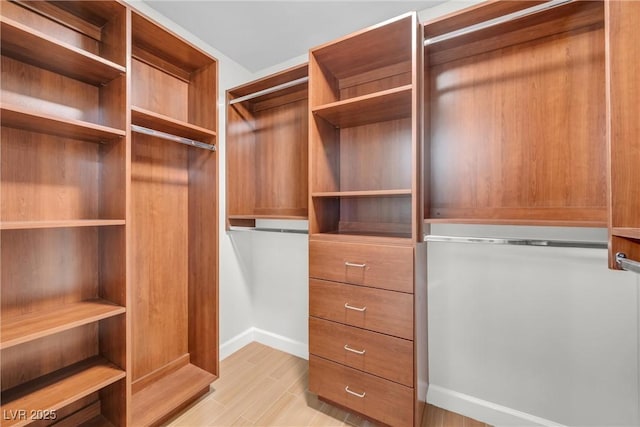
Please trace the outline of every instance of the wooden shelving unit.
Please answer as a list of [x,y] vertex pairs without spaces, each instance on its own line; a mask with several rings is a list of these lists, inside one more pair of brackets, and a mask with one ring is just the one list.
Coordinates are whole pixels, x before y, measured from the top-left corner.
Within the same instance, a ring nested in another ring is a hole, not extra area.
[[29,417],[30,412],[44,409],[54,411],[123,379],[127,373],[102,358],[93,358],[60,370],[18,387],[3,392],[3,401],[1,408],[4,414],[13,413],[17,414],[19,410],[26,410],[25,419],[4,420],[3,425],[18,427],[26,425],[33,421]]
[[[117,1],[76,2],[3,2],[0,19],[2,66],[0,118],[2,127],[0,190],[1,270],[1,353],[3,426],[27,425],[33,421],[31,411],[56,411],[73,426],[98,417],[117,427],[126,426],[128,417],[126,385],[127,353],[126,195],[128,143],[125,130],[128,104],[126,86],[126,34],[127,8]],[[83,416],[91,408],[91,416]]]
[[227,226],[255,226],[255,219],[286,219],[303,220],[308,218],[307,166],[308,160],[308,128],[307,124],[308,106],[308,65],[304,64],[234,88],[227,91],[227,137],[226,141],[227,159]]
[[[387,425],[420,426],[426,398],[426,297],[425,246],[422,242],[422,183],[420,179],[422,163],[422,30],[415,13],[409,13],[310,50],[309,75],[309,275],[310,351],[309,390],[321,397]],[[395,350],[378,338],[384,336],[404,344]],[[360,353],[347,353],[345,346],[367,350]],[[397,370],[404,372],[403,384],[397,384]],[[334,350],[326,349],[329,341],[336,344]],[[349,394],[348,389],[357,390],[358,395]]]
[[[209,390],[209,386],[218,376],[217,205],[217,154],[213,151],[169,141],[158,136],[132,131],[131,172],[131,218],[132,242],[129,253],[132,279],[130,312],[132,325],[131,342],[131,425],[154,425],[166,419]],[[217,60],[136,12],[132,12],[131,124],[176,136],[215,145],[217,132]]]
[[460,35],[451,36],[451,32],[533,6],[526,2],[496,2],[475,6],[424,24],[425,50],[425,103],[430,106],[425,117],[425,139],[424,210],[426,223],[438,222],[602,227],[607,224],[607,172],[605,94],[605,39],[603,2],[570,2]]

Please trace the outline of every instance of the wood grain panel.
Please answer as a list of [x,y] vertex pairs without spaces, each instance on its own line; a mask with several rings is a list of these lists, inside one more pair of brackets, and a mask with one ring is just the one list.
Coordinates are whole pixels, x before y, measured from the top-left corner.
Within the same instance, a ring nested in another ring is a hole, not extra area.
[[[413,289],[414,268],[413,261],[413,248],[409,246],[388,246],[351,243],[329,242],[310,240],[309,245],[309,276],[315,278],[398,291],[412,293]],[[349,266],[348,264],[356,264],[356,266]]]
[[251,113],[243,103],[239,103],[227,108],[227,123],[226,130],[227,134],[226,151],[226,190],[227,216],[246,215],[253,215],[256,195],[255,189],[257,168],[256,147],[256,140],[257,136],[255,120]]
[[78,228],[71,229],[13,230],[2,231],[2,243],[1,247],[2,261],[1,277],[2,289],[2,318],[9,318],[39,311],[51,310],[64,304],[98,298],[98,261],[97,257],[98,235],[96,228]]
[[131,215],[132,245],[132,283],[136,283],[132,290],[132,378],[135,380],[188,352],[188,269],[189,265],[188,226],[189,222],[188,213],[188,149],[184,146],[144,135],[134,135],[132,151]]
[[604,221],[606,217],[606,156],[604,88],[604,42],[602,28],[592,28],[588,31],[567,33],[437,66],[430,68],[431,101],[430,134],[431,153],[430,218],[477,218],[477,210],[487,210],[487,218],[518,219],[526,218],[565,221]]
[[340,218],[339,231],[346,233],[358,233],[378,235],[390,234],[410,238],[412,227],[412,198],[408,196],[397,196],[394,197],[341,198],[340,203]]
[[[413,414],[413,389],[334,363],[322,358],[311,355],[309,359],[309,390],[324,398],[337,403],[386,424],[396,426],[414,426]],[[354,392],[365,396],[360,397],[349,394],[346,388]]]
[[93,123],[99,124],[99,91],[97,87],[30,65],[15,60],[3,55],[1,65],[2,89],[2,102],[58,117],[81,120]]
[[[342,284],[320,280],[309,279],[309,315],[333,321],[411,340],[413,339],[413,296],[409,294],[351,285]],[[344,304],[361,309],[367,307],[362,312],[346,308]]]
[[188,122],[189,102],[188,104],[189,85],[183,81],[176,78],[169,74],[148,65],[136,59],[132,59],[132,68],[131,73],[132,83],[131,104],[181,121]]
[[4,404],[4,392],[10,389],[96,355],[98,354],[98,323],[92,323],[86,325],[3,350],[1,365],[1,378]]
[[[640,175],[637,161],[640,157],[640,126],[638,100],[640,96],[640,83],[637,78],[640,71],[640,47],[637,41],[637,23],[640,18],[640,4],[633,2],[606,2],[607,14],[608,41],[607,51],[608,71],[607,76],[608,88],[607,97],[609,106],[608,117],[610,121],[609,142],[610,146],[611,218],[610,228],[631,228],[624,234],[633,236],[640,233]],[[612,256],[619,251],[621,247],[612,247]],[[622,239],[614,239],[617,243]]]
[[256,199],[255,204],[255,210],[263,214],[271,210],[276,211],[290,209],[294,211],[299,215],[306,216],[308,197],[307,191],[308,157],[307,135],[308,131],[307,108],[307,98],[299,101],[256,113],[256,134],[255,155],[257,171],[254,186]]
[[188,284],[188,349],[191,359],[191,363],[217,376],[219,372],[218,338],[219,334],[218,267],[218,179],[218,166],[217,153],[196,148],[189,148],[188,159],[189,165],[188,214]]
[[393,120],[340,130],[339,159],[339,178],[341,191],[404,189],[411,188],[412,160],[411,125],[411,119]]
[[218,86],[217,73],[217,63],[211,59],[211,63],[191,73],[188,91],[188,122],[212,130],[218,129],[217,123],[218,119],[217,110],[218,103],[217,102]]
[[7,128],[3,128],[1,138],[2,176],[2,208],[0,214],[3,220],[51,220],[74,219],[94,219],[98,217],[98,187],[99,163],[98,146],[84,142]]
[[[411,341],[372,332],[316,318],[309,317],[309,352],[313,354],[356,369],[408,386],[413,388],[414,380],[413,345]],[[361,354],[349,350],[345,346],[350,349],[365,353]]]

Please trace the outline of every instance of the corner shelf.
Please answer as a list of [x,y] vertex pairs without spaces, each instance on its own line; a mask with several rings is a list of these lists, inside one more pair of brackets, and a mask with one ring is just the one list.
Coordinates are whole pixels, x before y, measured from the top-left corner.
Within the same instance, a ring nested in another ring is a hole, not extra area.
[[43,114],[36,111],[16,106],[4,104],[0,104],[0,118],[2,126],[4,126],[69,138],[89,141],[92,142],[103,142],[120,138],[126,135],[126,131],[79,120],[62,118],[47,114]]
[[324,119],[336,127],[345,128],[410,117],[412,112],[412,85],[405,85],[399,87],[361,96],[322,105],[312,108],[312,113]]
[[216,132],[196,125],[169,117],[140,107],[131,106],[132,124],[137,125],[178,136],[196,140],[209,141],[216,137]]
[[0,17],[0,31],[2,35],[1,44],[2,54],[30,64],[39,67],[67,76],[74,79],[98,86],[113,80],[126,72],[126,68],[103,58],[66,43],[57,40],[41,32],[28,27],[5,17]]
[[174,411],[208,391],[211,383],[215,380],[216,376],[192,364],[188,364],[154,382],[133,395],[132,400],[132,425],[154,425],[162,421]]
[[27,415],[26,419],[4,420],[3,426],[7,427],[11,426],[18,427],[29,424],[32,420],[28,417],[31,411],[44,410],[56,410],[110,385],[126,376],[125,372],[103,358],[95,357],[70,366],[9,390],[3,392],[3,400],[1,408],[3,414],[16,413],[20,410],[25,410]]
[[41,221],[4,221],[0,222],[0,230],[24,230],[33,229],[56,228],[92,227],[99,226],[114,226],[125,225],[125,220],[116,220],[84,219],[82,220],[63,220]]
[[0,349],[4,349],[90,323],[125,313],[125,308],[101,299],[96,299],[70,304],[66,304],[59,308],[45,312],[40,311],[3,320],[0,338]]

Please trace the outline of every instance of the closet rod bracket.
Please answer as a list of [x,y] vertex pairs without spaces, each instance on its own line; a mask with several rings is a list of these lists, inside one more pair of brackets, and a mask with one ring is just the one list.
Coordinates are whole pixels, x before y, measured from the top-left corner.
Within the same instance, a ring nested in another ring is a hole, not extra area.
[[640,262],[631,260],[627,258],[625,253],[619,252],[616,255],[616,262],[620,268],[624,270],[634,272],[640,274]]

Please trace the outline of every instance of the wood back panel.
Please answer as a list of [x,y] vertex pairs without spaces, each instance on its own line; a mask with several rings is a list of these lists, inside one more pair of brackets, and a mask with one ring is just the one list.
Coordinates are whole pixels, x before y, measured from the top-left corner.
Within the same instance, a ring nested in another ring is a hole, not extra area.
[[8,318],[22,314],[45,310],[65,304],[98,297],[99,264],[97,255],[98,241],[98,231],[95,227],[75,228],[2,231],[1,259],[2,263],[1,275],[2,289],[2,318]]
[[131,101],[132,105],[140,107],[179,120],[188,122],[189,103],[188,99],[189,89],[189,84],[173,76],[134,58],[132,61],[131,77],[133,82],[132,86]]
[[430,139],[431,151],[430,178],[430,218],[470,218],[554,220],[606,224],[606,159],[604,85],[604,32],[600,25],[514,46],[431,67],[428,71],[431,95]]
[[189,189],[189,168],[188,149],[182,145],[135,133],[132,143],[131,224],[132,237],[131,243],[132,293],[131,321],[132,331],[132,361],[131,374],[134,381],[185,354],[188,350],[188,316],[189,220],[188,211]]
[[98,219],[99,209],[99,145],[52,136],[2,127],[1,143],[2,171],[1,217],[3,221],[13,220],[51,220],[74,219]]
[[99,91],[97,87],[33,66],[18,61],[2,55],[1,73],[2,81],[2,102],[13,105],[29,108],[41,113],[71,119],[77,119],[99,124]]
[[98,354],[98,323],[93,323],[76,328],[54,335],[2,350],[1,374],[2,392],[6,390],[76,363]]
[[237,103],[227,108],[227,142],[225,146],[226,154],[226,180],[227,188],[226,195],[228,215],[255,215],[254,210],[256,194],[256,182],[257,165],[256,152],[257,125],[252,114],[243,103]]
[[307,136],[308,132],[308,113],[307,98],[259,112],[255,116],[256,132],[255,156],[256,164],[256,179],[253,186],[255,193],[255,212],[259,214],[282,211],[299,215],[306,216],[308,200],[307,196],[308,154]]

